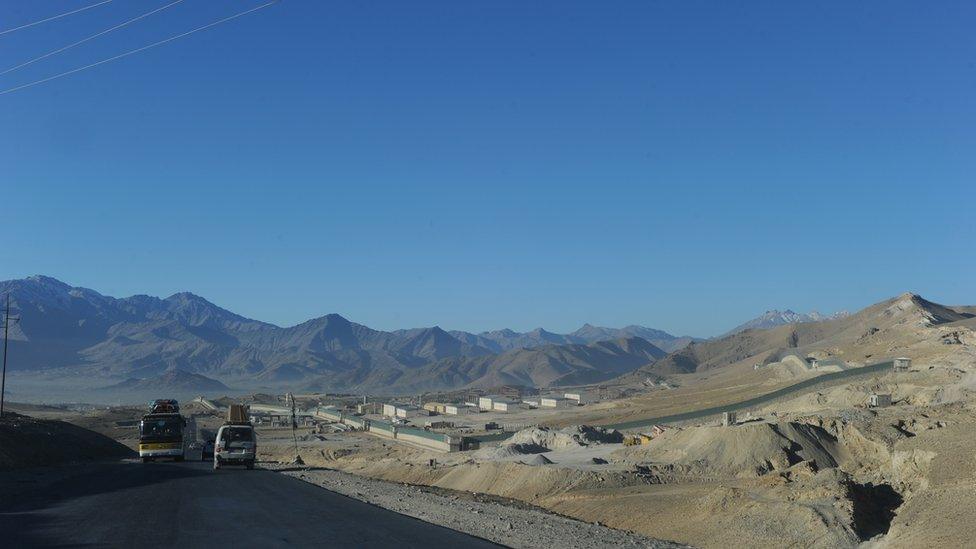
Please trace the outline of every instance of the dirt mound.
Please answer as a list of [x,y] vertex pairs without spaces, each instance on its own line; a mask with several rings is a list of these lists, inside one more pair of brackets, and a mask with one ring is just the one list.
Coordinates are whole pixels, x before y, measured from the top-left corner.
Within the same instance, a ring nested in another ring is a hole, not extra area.
[[7,412],[0,421],[0,470],[50,465],[76,461],[107,459],[115,459],[134,456],[134,452],[120,443],[103,435],[65,422],[53,420],[43,420]]
[[523,463],[534,466],[543,465],[553,464],[554,462],[549,459],[543,454],[538,454]]
[[540,445],[531,443],[509,443],[494,447],[488,447],[480,449],[473,453],[473,457],[481,459],[501,459],[518,456],[537,454],[550,451],[550,449]]
[[709,426],[670,431],[651,441],[648,445],[620,450],[614,454],[626,460],[641,463],[655,474],[679,480],[683,478],[719,478],[760,476],[772,471],[784,470],[800,462],[808,462],[816,469],[836,467],[841,450],[835,437],[819,426],[798,423],[754,423],[727,427]]
[[559,430],[547,427],[538,427],[526,429],[518,432],[511,438],[512,443],[519,444],[530,444],[543,447],[549,450],[555,450],[607,443],[619,443],[623,441],[623,436],[619,431],[585,425],[578,425]]

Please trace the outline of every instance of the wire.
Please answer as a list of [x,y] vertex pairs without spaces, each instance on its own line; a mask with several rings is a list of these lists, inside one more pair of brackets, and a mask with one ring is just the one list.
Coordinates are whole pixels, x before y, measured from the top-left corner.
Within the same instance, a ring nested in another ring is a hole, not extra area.
[[232,15],[183,33],[172,36],[163,40],[110,57],[93,63],[25,84],[0,91],[0,95],[4,95],[12,92],[31,87],[80,72],[107,63],[144,51],[210,28],[254,12],[268,7],[278,2],[280,0],[271,0],[271,1],[253,8]]
[[77,13],[111,2],[113,0],[103,0],[103,1],[84,7],[44,19],[2,31],[0,31],[0,35],[4,35],[10,33],[37,25],[65,17]]
[[175,0],[175,1],[128,20],[124,22],[82,39],[78,41],[58,49],[53,50],[40,56],[34,58],[0,72],[0,75],[4,75],[56,54],[63,52],[86,42],[124,27],[130,24],[171,7],[186,0]]

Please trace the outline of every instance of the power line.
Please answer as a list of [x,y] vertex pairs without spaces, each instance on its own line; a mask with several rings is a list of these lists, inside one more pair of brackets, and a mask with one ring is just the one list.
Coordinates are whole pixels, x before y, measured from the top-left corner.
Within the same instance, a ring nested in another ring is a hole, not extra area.
[[210,28],[259,10],[266,8],[278,2],[280,0],[273,0],[266,3],[221,19],[191,30],[139,48],[134,49],[112,57],[45,78],[0,91],[0,95],[4,95],[12,92],[31,87],[80,72],[107,63],[144,51]]
[[13,28],[2,31],[0,31],[0,35],[4,35],[10,33],[37,25],[65,17],[77,13],[111,2],[113,0],[103,0],[103,1],[67,12]]
[[84,38],[71,44],[65,46],[51,51],[0,72],[0,76],[24,67],[51,56],[57,54],[114,31],[180,3],[186,0],[176,0],[170,3],[123,22],[119,24]]

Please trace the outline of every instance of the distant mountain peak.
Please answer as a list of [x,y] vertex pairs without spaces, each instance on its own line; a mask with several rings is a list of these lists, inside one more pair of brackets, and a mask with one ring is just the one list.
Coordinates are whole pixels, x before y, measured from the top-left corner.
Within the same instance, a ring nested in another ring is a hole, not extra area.
[[737,326],[725,334],[725,336],[729,335],[750,329],[767,329],[783,325],[807,322],[816,322],[826,320],[830,320],[849,316],[848,311],[842,311],[829,315],[824,315],[816,311],[812,311],[809,313],[798,313],[788,307],[786,310],[773,309],[767,310],[761,315]]
[[71,288],[71,286],[53,277],[38,274],[29,276],[25,280],[35,283],[62,288],[69,289]]

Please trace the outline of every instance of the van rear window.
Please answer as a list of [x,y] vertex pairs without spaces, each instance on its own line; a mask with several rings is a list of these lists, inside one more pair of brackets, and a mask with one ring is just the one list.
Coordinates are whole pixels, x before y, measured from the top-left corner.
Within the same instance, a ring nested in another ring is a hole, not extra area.
[[253,429],[249,428],[236,428],[227,428],[223,430],[221,437],[222,441],[226,443],[237,442],[253,442],[254,438],[253,433]]

